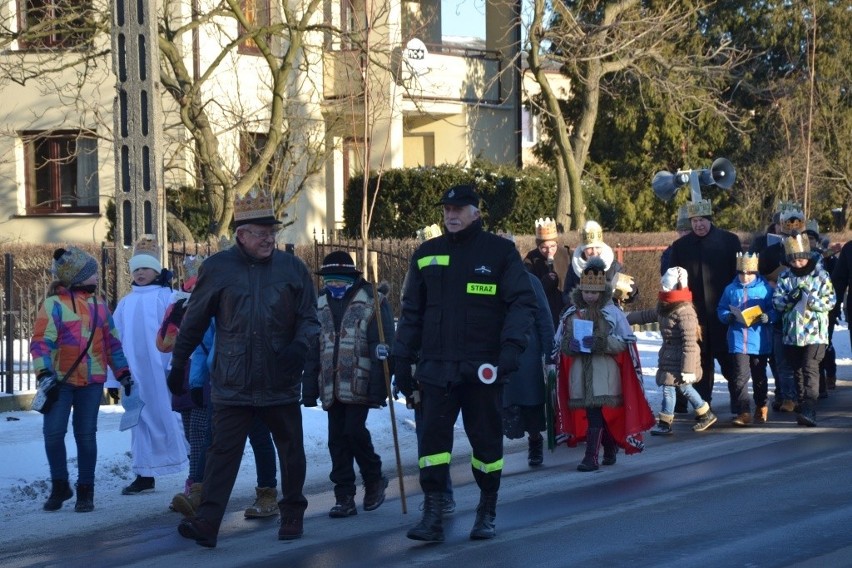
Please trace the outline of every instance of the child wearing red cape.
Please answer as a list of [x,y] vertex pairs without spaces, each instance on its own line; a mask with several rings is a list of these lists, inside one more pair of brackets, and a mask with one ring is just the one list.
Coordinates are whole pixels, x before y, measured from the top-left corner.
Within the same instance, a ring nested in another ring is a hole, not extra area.
[[580,282],[572,293],[573,305],[562,314],[556,342],[560,352],[557,391],[556,428],[572,448],[585,439],[586,453],[577,470],[586,472],[598,470],[600,445],[604,447],[602,465],[615,465],[619,446],[628,454],[641,452],[644,448],[642,433],[655,425],[655,420],[644,393],[635,338],[623,312],[612,303],[612,285],[606,279],[604,264],[592,258],[581,275]]

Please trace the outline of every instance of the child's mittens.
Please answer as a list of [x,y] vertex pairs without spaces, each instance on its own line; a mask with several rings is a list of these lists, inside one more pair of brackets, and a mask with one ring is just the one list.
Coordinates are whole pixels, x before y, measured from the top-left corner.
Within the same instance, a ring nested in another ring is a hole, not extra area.
[[736,316],[732,313],[728,313],[725,318],[725,323],[729,325],[733,324],[736,320]]
[[587,336],[583,338],[582,342],[584,347],[591,350],[592,353],[596,353],[605,352],[607,345],[607,339],[603,336],[596,336]]
[[696,382],[696,374],[694,373],[682,373],[681,376],[683,383],[692,384]]
[[787,294],[787,299],[789,303],[795,303],[799,301],[803,293],[802,287],[797,287]]
[[764,313],[761,313],[756,319],[755,321],[760,324],[766,324],[769,322],[769,318],[768,314]]
[[575,353],[581,353],[581,341],[576,338],[571,338],[568,345],[570,352]]

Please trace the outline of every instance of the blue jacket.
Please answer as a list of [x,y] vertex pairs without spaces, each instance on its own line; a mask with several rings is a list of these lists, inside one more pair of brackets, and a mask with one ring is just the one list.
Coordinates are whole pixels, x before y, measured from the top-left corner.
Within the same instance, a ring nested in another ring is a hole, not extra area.
[[740,283],[738,275],[726,287],[720,299],[717,309],[717,313],[721,322],[727,324],[727,316],[731,313],[730,306],[734,306],[741,310],[755,306],[760,306],[762,311],[768,315],[770,321],[765,324],[761,324],[756,321],[749,327],[736,320],[728,326],[727,337],[728,351],[733,354],[765,355],[772,352],[772,325],[778,317],[773,304],[773,290],[766,279],[762,276],[758,275],[755,280],[747,284]]

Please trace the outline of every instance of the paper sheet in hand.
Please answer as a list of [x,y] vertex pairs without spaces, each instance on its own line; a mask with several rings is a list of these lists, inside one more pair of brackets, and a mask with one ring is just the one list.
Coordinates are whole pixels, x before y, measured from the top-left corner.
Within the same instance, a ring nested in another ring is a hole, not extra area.
[[802,295],[800,299],[794,307],[795,311],[797,311],[800,315],[804,315],[806,310],[810,295],[811,294],[807,293]]
[[145,405],[138,393],[138,389],[132,389],[130,396],[122,396],[121,401],[125,411],[120,422],[119,430],[124,431],[137,425],[139,421],[142,410]]
[[576,317],[573,321],[573,329],[574,337],[581,342],[580,351],[587,353],[591,353],[591,348],[585,347],[582,343],[583,338],[593,335],[593,322],[590,320],[583,320]]

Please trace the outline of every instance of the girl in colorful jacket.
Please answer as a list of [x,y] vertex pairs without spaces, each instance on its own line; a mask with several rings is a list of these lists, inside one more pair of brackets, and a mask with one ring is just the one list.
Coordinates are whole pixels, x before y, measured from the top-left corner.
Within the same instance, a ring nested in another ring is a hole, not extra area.
[[41,411],[44,415],[43,433],[53,488],[43,508],[48,511],[58,510],[74,494],[69,484],[65,438],[72,407],[74,436],[77,448],[77,497],[75,512],[89,512],[93,510],[93,490],[97,452],[96,434],[98,413],[108,366],[129,395],[132,383],[127,361],[111,314],[104,300],[97,297],[98,267],[96,259],[79,249],[72,247],[54,251],[53,273],[57,279],[50,284],[48,295],[39,309],[30,345],[30,349],[41,390],[47,390],[47,402]]
[[799,425],[816,427],[816,407],[819,389],[819,364],[823,357],[828,343],[828,317],[836,302],[836,295],[829,275],[812,255],[807,237],[800,234],[794,234],[784,240],[785,256],[790,267],[781,273],[773,297],[773,305],[782,316],[782,329],[785,352],[793,369],[798,396],[797,421]]

